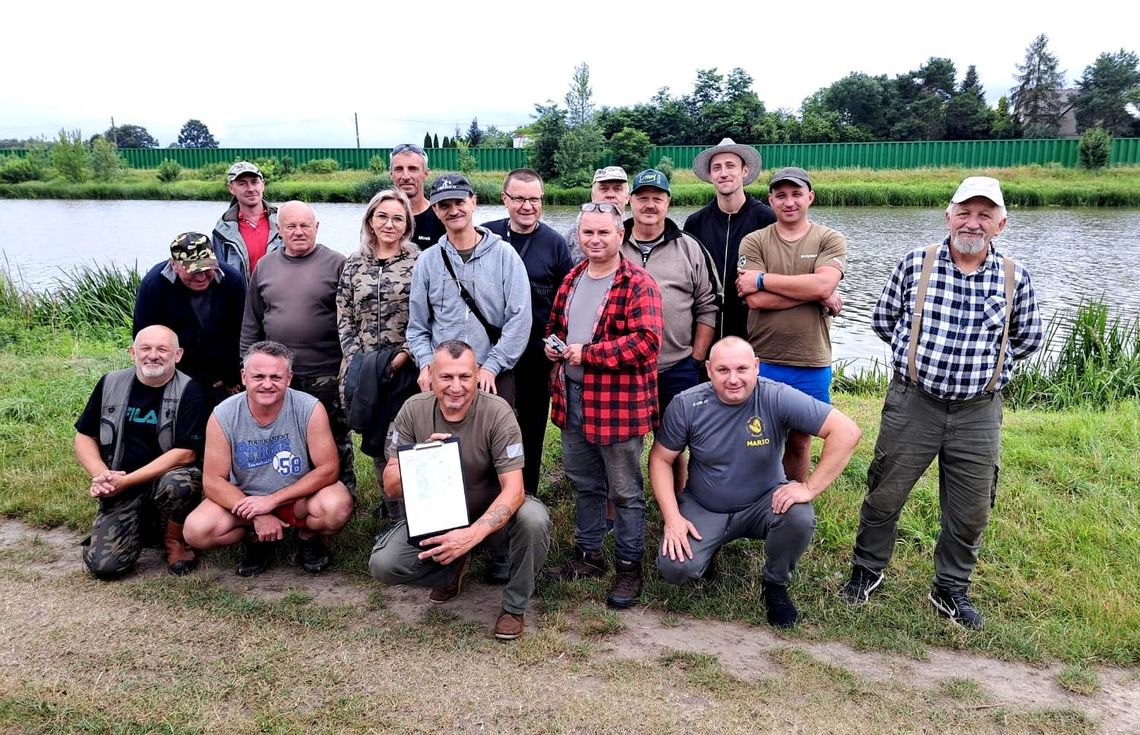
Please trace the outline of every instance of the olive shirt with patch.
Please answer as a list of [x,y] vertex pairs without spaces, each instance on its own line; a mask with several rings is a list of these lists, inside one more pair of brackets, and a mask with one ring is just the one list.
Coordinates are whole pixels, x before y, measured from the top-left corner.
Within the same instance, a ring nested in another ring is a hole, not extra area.
[[[830,316],[820,303],[814,301],[801,304],[788,309],[770,310],[749,309],[747,325],[749,340],[757,356],[764,362],[803,367],[825,367],[831,364]],[[779,236],[774,224],[747,235],[742,241],[739,250],[743,268],[784,275],[803,275],[815,273],[820,267],[831,266],[844,273],[846,260],[846,239],[840,232],[812,222],[809,231],[797,241],[788,241]]]
[[[129,473],[141,468],[164,453],[158,442],[158,427],[162,408],[165,385],[156,387],[147,386],[134,377],[127,402],[127,416],[124,420],[123,439],[125,443],[121,469]],[[194,450],[198,458],[196,465],[200,466],[204,448],[205,428],[209,413],[205,408],[203,391],[196,382],[189,382],[179,402],[178,412],[174,425],[173,448]],[[75,426],[77,432],[99,441],[105,376],[99,380]]]
[[759,378],[751,397],[739,405],[727,405],[720,401],[710,383],[704,383],[680,393],[668,406],[655,440],[671,452],[690,447],[686,490],[701,506],[713,512],[728,513],[744,510],[787,481],[782,464],[784,444],[790,428],[816,436],[831,410],[829,406],[785,384]]
[[460,421],[452,423],[443,418],[434,393],[420,393],[407,400],[392,423],[387,450],[388,459],[396,457],[398,447],[428,440],[433,433],[451,434],[459,439],[460,455],[469,518],[472,522],[482,516],[502,490],[498,475],[514,470],[521,470],[525,464],[521,433],[514,413],[507,402],[496,395],[479,391],[466,416]]

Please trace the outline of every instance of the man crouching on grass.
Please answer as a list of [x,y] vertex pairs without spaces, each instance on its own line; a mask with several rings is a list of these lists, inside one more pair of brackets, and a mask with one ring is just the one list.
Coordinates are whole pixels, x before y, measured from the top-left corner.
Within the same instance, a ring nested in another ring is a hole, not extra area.
[[236,572],[243,577],[263,573],[274,556],[273,542],[280,540],[288,527],[297,528],[298,561],[307,572],[318,573],[330,566],[331,556],[321,537],[335,535],[347,522],[353,510],[353,498],[344,484],[338,481],[339,459],[326,411],[314,396],[288,388],[292,375],[292,351],[277,342],[265,341],[253,344],[245,355],[241,375],[246,391],[221,402],[207,423],[203,483],[206,499],[188,516],[185,527],[186,540],[197,549],[211,549],[245,540],[246,550]]

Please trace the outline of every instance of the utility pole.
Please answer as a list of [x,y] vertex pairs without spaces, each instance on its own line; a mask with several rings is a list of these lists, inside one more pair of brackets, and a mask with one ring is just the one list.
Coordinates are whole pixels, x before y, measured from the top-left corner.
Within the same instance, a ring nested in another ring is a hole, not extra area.
[[117,148],[117,128],[116,128],[113,116],[111,118],[111,123],[112,141],[113,145]]
[[356,148],[360,150],[360,142],[359,129],[358,116],[356,112],[354,112],[354,122],[356,137]]

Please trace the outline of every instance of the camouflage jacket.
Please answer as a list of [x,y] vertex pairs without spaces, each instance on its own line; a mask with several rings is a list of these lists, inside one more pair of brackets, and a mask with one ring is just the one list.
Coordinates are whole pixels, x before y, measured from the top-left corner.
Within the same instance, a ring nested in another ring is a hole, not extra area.
[[362,351],[375,351],[387,347],[404,348],[406,340],[406,330],[409,316],[408,303],[411,287],[412,271],[420,252],[414,245],[405,244],[397,254],[382,263],[372,252],[357,252],[347,258],[336,293],[338,334],[343,354],[341,377],[355,355]]

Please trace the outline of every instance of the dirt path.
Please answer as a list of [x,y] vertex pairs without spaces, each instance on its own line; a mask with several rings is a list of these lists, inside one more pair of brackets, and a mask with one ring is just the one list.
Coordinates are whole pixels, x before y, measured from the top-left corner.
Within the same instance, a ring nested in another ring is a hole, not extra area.
[[[855,649],[845,644],[797,641],[775,636],[766,630],[733,623],[687,619],[667,626],[656,611],[640,609],[621,613],[624,630],[592,644],[599,655],[618,659],[649,660],[671,650],[713,655],[731,675],[753,681],[766,667],[766,655],[775,649],[796,648],[818,660],[874,681],[899,683],[909,687],[936,688],[946,680],[969,678],[979,683],[989,698],[980,707],[1052,708],[1071,707],[1096,720],[1106,735],[1140,734],[1140,670],[1101,667],[1096,670],[1102,687],[1094,696],[1081,696],[1065,691],[1056,682],[1061,665],[1038,667],[958,652],[931,650],[924,661]],[[337,572],[310,578],[289,566],[277,566],[255,579],[244,579],[216,566],[198,571],[229,590],[270,600],[301,589],[318,603],[365,607],[375,587]],[[10,519],[0,519],[0,551],[26,554],[29,569],[50,578],[82,571],[77,534],[63,530],[39,530]],[[497,610],[499,590],[474,583],[447,610],[463,619],[490,625],[490,611]],[[426,603],[423,589],[385,588],[386,608],[403,621],[414,623],[422,619]],[[157,550],[145,551],[137,574],[146,577],[162,577],[166,571]]]

